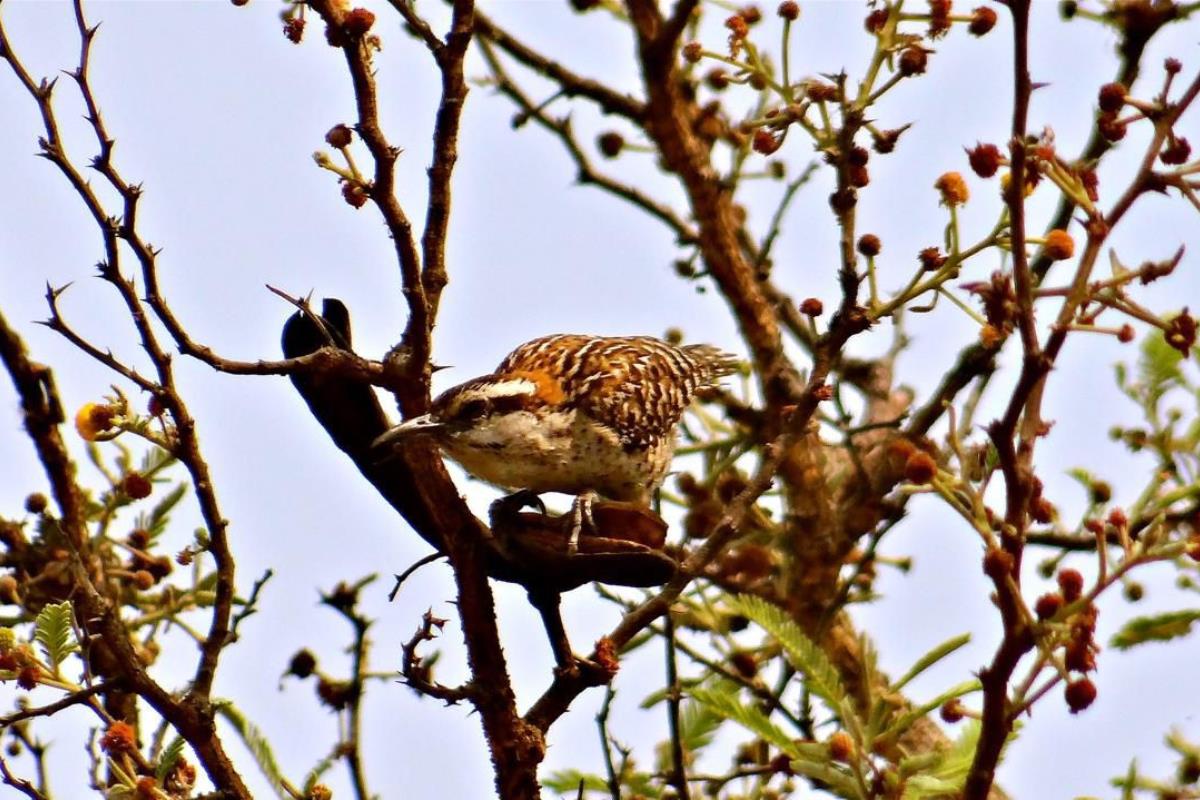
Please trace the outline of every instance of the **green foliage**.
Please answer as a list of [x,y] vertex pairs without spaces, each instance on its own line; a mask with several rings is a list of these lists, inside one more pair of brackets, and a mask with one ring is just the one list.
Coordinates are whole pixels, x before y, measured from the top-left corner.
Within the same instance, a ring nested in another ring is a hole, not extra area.
[[269,742],[259,729],[251,722],[229,701],[214,701],[214,710],[230,724],[241,739],[262,773],[267,779],[275,793],[282,800],[290,800],[290,795],[285,788],[286,781],[279,767]]
[[581,784],[585,791],[594,791],[608,793],[609,789],[607,781],[598,775],[588,773],[584,773],[574,769],[568,769],[555,772],[542,779],[543,788],[563,794],[569,794],[573,797],[578,792]]
[[732,604],[737,611],[760,626],[778,640],[793,665],[805,675],[807,687],[811,694],[823,700],[833,709],[839,709],[848,698],[837,671],[824,652],[805,635],[794,621],[780,608],[760,598],[743,595],[734,599]]
[[316,763],[305,776],[302,788],[302,794],[307,797],[311,795],[313,789],[321,778],[336,762],[338,757],[336,753],[331,753]]
[[69,600],[61,603],[46,605],[37,616],[35,628],[35,638],[41,645],[46,660],[54,675],[59,675],[59,665],[70,655],[79,649],[73,626],[73,609]]
[[[968,721],[959,736],[950,747],[937,753],[934,763],[924,765],[907,779],[903,800],[916,800],[954,795],[960,791],[972,764],[980,732],[980,723],[976,720]],[[907,772],[906,762],[901,762],[901,772]]]
[[968,632],[954,637],[936,646],[919,658],[903,677],[894,683],[893,690],[899,691],[926,670],[949,655],[967,644],[971,637]]
[[1192,624],[1200,619],[1200,610],[1193,609],[1169,612],[1148,616],[1142,616],[1131,619],[1113,636],[1110,643],[1114,647],[1123,650],[1148,642],[1166,641],[1189,634]]
[[758,707],[744,704],[739,698],[736,686],[726,682],[715,682],[709,687],[695,687],[689,693],[695,701],[715,714],[739,724],[773,746],[793,757],[799,754],[792,736],[774,723]]
[[[679,738],[684,752],[693,755],[700,752],[710,744],[725,718],[710,706],[694,700],[689,700],[681,703],[679,715]],[[671,757],[670,742],[663,742],[658,749],[659,770],[664,771],[669,769]]]
[[149,512],[139,514],[135,523],[135,527],[145,530],[149,534],[148,541],[148,548],[152,548],[157,542],[169,522],[169,514],[187,493],[188,484],[180,483],[163,496]]
[[182,737],[176,736],[163,750],[155,767],[155,777],[160,783],[170,773],[182,755],[186,743]]

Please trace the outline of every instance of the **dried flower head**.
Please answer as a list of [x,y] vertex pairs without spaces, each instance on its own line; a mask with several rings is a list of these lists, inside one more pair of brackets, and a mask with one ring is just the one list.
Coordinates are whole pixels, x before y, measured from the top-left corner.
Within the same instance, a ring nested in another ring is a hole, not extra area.
[[152,492],[153,486],[151,481],[140,473],[135,471],[131,471],[124,476],[121,487],[125,494],[130,498],[135,500],[147,498]]
[[928,0],[929,10],[929,27],[928,34],[931,39],[940,38],[948,32],[951,26],[951,18],[952,0]]
[[342,195],[345,202],[355,208],[360,208],[367,203],[369,196],[365,188],[360,183],[349,181],[345,181],[342,185]]
[[343,21],[343,28],[348,35],[357,38],[361,37],[367,33],[373,25],[375,20],[375,16],[373,12],[363,8],[356,8],[347,13]]
[[283,27],[283,33],[288,40],[298,45],[302,40],[304,29],[306,24],[304,19],[299,17],[293,17],[286,20]]
[[946,172],[938,178],[934,185],[941,195],[943,205],[953,207],[964,204],[969,200],[969,190],[961,174],[957,172]]
[[762,154],[767,155],[771,154],[778,150],[782,143],[782,139],[765,128],[758,128],[754,133],[752,139],[752,146],[755,151]]
[[350,145],[352,140],[353,134],[351,128],[344,124],[340,123],[331,128],[327,133],[325,137],[326,142],[331,146],[337,148],[344,148]]
[[1174,137],[1168,146],[1161,151],[1160,158],[1163,164],[1170,165],[1178,165],[1186,163],[1189,159],[1191,154],[1191,148],[1187,139],[1183,137]]
[[1084,583],[1081,573],[1074,569],[1066,568],[1059,571],[1056,577],[1060,590],[1065,601],[1069,603],[1073,602],[1081,597]]
[[885,8],[877,8],[869,13],[864,22],[864,27],[869,33],[878,34],[885,26],[889,16],[889,11]]
[[1099,107],[1102,112],[1114,113],[1119,111],[1124,105],[1127,94],[1127,88],[1122,84],[1117,82],[1114,82],[1103,85],[1098,92],[1098,103]]
[[997,22],[997,15],[995,11],[989,7],[983,6],[973,9],[971,20],[968,26],[968,31],[976,37],[980,37],[990,32]]
[[133,727],[127,723],[119,720],[112,723],[101,737],[99,743],[102,750],[111,755],[133,752],[136,748],[136,733]]
[[901,75],[909,77],[924,73],[927,67],[929,51],[915,44],[905,48],[901,53],[898,64],[898,70]]
[[794,0],[784,0],[778,7],[777,12],[780,17],[788,21],[794,21],[798,19],[800,15],[800,5]]
[[1097,696],[1097,689],[1091,680],[1087,678],[1081,678],[1067,684],[1064,692],[1066,703],[1072,714],[1078,713],[1091,705]]
[[1164,334],[1164,338],[1168,344],[1182,354],[1186,359],[1190,354],[1191,348],[1195,345],[1197,337],[1197,322],[1189,313],[1186,306],[1180,314],[1174,317],[1168,324]]
[[1044,621],[1053,618],[1061,608],[1063,604],[1063,598],[1061,594],[1057,593],[1047,593],[1040,596],[1035,603],[1035,612],[1039,620]]
[[1120,141],[1126,135],[1127,129],[1127,124],[1122,120],[1120,120],[1115,112],[1101,112],[1097,119],[1097,126],[1099,131],[1106,140],[1112,142]]
[[924,270],[929,271],[935,271],[941,268],[947,262],[947,257],[940,252],[939,248],[935,247],[927,247],[920,251],[918,258]]
[[976,147],[967,150],[969,163],[973,171],[981,178],[989,178],[995,175],[1002,162],[1002,156],[999,149],[996,145],[988,143],[977,143]]

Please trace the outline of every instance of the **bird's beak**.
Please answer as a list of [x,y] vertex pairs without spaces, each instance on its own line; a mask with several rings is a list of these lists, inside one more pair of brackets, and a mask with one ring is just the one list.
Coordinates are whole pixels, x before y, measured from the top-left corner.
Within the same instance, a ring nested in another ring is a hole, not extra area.
[[428,413],[405,421],[393,427],[373,441],[372,449],[383,449],[412,438],[437,432],[444,427],[444,423],[434,420]]

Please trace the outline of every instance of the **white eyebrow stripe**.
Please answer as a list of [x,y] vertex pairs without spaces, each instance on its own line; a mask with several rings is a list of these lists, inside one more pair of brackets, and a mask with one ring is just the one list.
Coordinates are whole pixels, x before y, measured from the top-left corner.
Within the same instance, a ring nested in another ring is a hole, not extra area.
[[534,382],[524,378],[514,378],[489,384],[476,390],[471,395],[485,398],[506,397],[534,394],[537,390],[537,386]]

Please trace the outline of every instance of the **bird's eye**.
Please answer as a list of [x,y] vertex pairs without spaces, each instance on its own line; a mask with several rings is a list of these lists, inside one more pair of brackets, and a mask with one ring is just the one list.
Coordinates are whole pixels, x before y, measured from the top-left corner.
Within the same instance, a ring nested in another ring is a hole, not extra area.
[[486,412],[487,404],[485,400],[480,399],[476,399],[466,402],[461,406],[457,415],[459,419],[467,421],[477,419],[482,416]]

